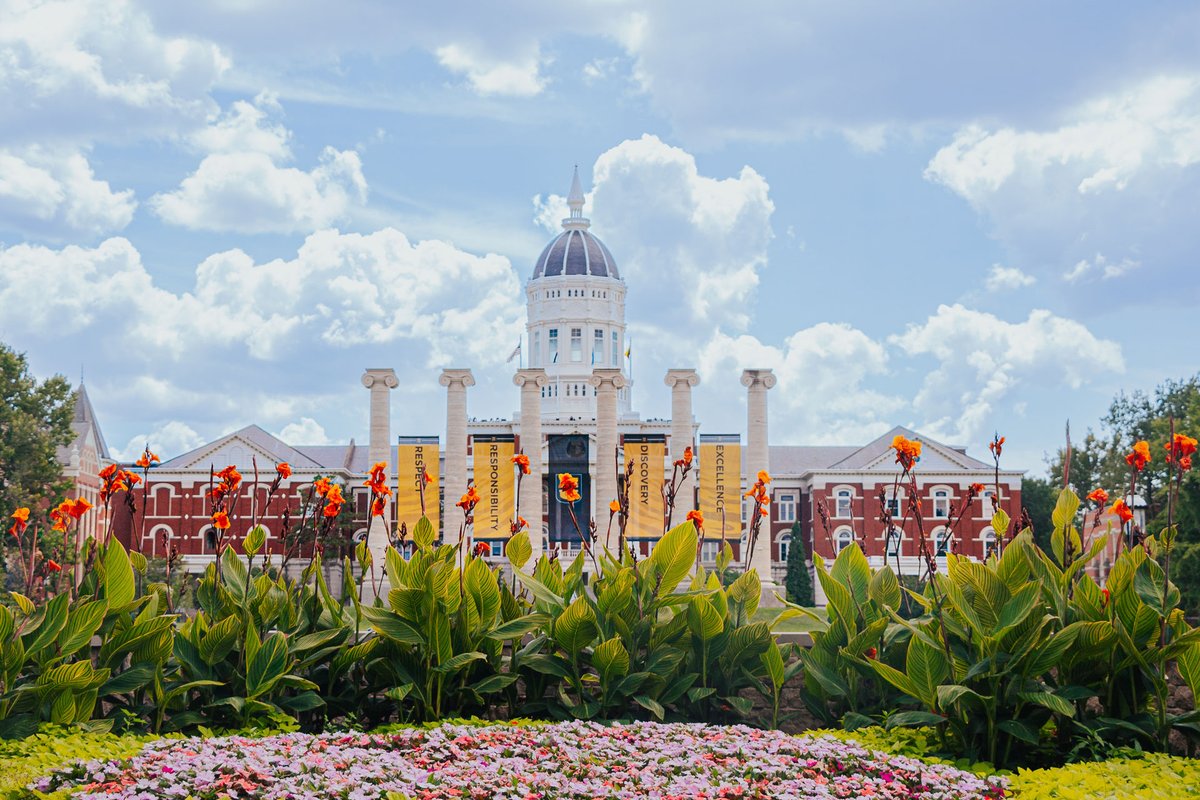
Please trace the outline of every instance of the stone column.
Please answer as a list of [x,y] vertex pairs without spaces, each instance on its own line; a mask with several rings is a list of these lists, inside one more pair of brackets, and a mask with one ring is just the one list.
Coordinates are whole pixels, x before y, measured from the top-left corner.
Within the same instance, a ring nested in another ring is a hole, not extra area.
[[[370,390],[370,414],[369,421],[368,468],[382,461],[389,465],[386,471],[389,486],[393,486],[393,471],[390,457],[392,450],[390,423],[390,391],[398,386],[398,380],[392,368],[368,368],[361,377],[363,386]],[[391,513],[391,503],[389,502],[382,517],[378,520],[370,516],[367,541],[377,576],[384,574],[382,591],[385,596],[388,590],[386,574],[384,570],[386,548],[389,542],[392,522]],[[368,580],[364,585],[364,601],[374,600],[374,586]]]
[[[596,388],[596,471],[593,489],[594,514],[599,532],[607,530],[609,503],[617,498],[617,452],[618,444],[617,421],[617,402],[619,390],[628,384],[620,369],[594,368],[589,383]],[[603,542],[606,546],[611,543]]]
[[[777,380],[770,369],[743,370],[741,381],[747,388],[747,446],[744,456],[745,492],[756,482],[758,470],[770,471],[769,457],[767,391],[776,385]],[[757,570],[763,589],[763,602],[775,602],[773,593],[779,589],[773,578],[772,567],[772,538],[770,512],[761,524],[758,540],[748,566]]]
[[519,369],[513,379],[520,390],[520,438],[522,451],[530,460],[530,475],[525,477],[521,484],[521,494],[518,512],[529,524],[529,537],[533,553],[531,560],[526,569],[530,571],[542,554],[543,534],[543,489],[544,467],[542,461],[541,392],[549,381],[543,368]]
[[461,519],[461,511],[455,505],[466,491],[467,481],[467,422],[466,389],[476,383],[470,369],[444,369],[439,379],[440,384],[447,388],[447,430],[442,482],[444,497],[442,520],[445,543],[456,544]]
[[[685,448],[693,447],[694,421],[692,406],[692,388],[698,385],[700,380],[694,369],[669,369],[665,377],[665,384],[672,389],[672,417],[670,455],[671,463],[683,459]],[[693,469],[681,483],[677,491],[675,513],[670,523],[673,526],[686,518],[687,513],[695,508],[695,473]]]

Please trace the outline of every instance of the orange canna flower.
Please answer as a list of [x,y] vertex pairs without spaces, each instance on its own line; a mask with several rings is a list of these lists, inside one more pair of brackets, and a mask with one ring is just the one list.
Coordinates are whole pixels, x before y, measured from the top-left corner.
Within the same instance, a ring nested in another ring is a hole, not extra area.
[[46,567],[48,571],[58,573],[56,572],[61,572],[62,568],[57,562],[49,558],[46,563]]
[[692,510],[688,512],[686,519],[688,521],[692,521],[697,529],[703,528],[704,522],[702,513],[698,510]]
[[528,528],[528,522],[522,517],[518,516],[517,520],[518,530]]
[[291,477],[292,473],[292,469],[287,462],[281,462],[276,465],[276,472],[280,479],[287,479]]
[[1108,493],[1102,488],[1095,489],[1086,496],[1086,499],[1095,503],[1099,506],[1103,506],[1107,504],[1109,497]]
[[690,466],[694,459],[694,453],[692,447],[689,446],[685,448],[683,455],[683,461],[686,466]]
[[327,495],[332,485],[328,478],[324,477],[320,477],[313,481],[313,484],[316,494],[323,497]]
[[1134,467],[1135,471],[1141,471],[1151,460],[1151,456],[1148,442],[1143,440],[1136,443],[1131,451],[1126,457],[1127,463]]
[[29,508],[25,507],[19,507],[9,516],[20,524],[27,525],[30,512]]
[[609,505],[610,513],[615,514],[620,512],[620,503],[616,500],[612,500]]
[[578,481],[573,474],[569,473],[558,473],[559,488],[563,491],[578,489]]
[[512,463],[518,466],[523,475],[530,475],[530,461],[528,456],[522,453],[512,456]]
[[573,503],[578,501],[581,499],[581,495],[576,489],[567,489],[569,490],[560,491],[560,496],[562,500],[568,503]]
[[480,500],[480,498],[474,485],[468,487],[467,491],[456,504],[457,507],[463,508],[465,513],[470,513]]
[[919,460],[922,447],[921,442],[909,439],[899,434],[894,437],[891,448],[896,450],[896,462],[900,464],[904,470],[911,470],[914,464]]
[[139,459],[135,462],[136,466],[140,467],[144,469],[148,469],[155,464],[159,463],[159,457],[151,451],[147,447]]
[[386,509],[387,502],[384,496],[378,496],[373,500],[371,510],[372,516],[383,516]]
[[989,444],[989,450],[997,457],[1001,456],[1002,448],[1006,440],[1005,436],[1000,438],[997,434]]
[[1132,511],[1123,498],[1118,498],[1109,510],[1109,513],[1117,516],[1123,524],[1130,522],[1134,516]]
[[972,495],[977,495],[981,494],[984,490],[984,485],[980,483],[972,483],[969,487],[969,493]]
[[1183,471],[1190,471],[1192,468],[1192,460],[1190,455],[1188,456],[1184,456],[1179,459],[1179,465]]
[[422,474],[424,482],[427,485],[432,483],[434,479],[429,473],[429,472],[423,469]]
[[110,464],[99,472],[98,476],[102,479],[106,480],[112,477],[116,474],[117,468],[117,464]]
[[1164,445],[1168,452],[1166,459],[1167,463],[1177,462],[1182,470],[1187,471],[1191,469],[1191,457],[1197,450],[1197,440],[1182,434],[1174,434],[1171,442]]
[[52,530],[59,532],[66,532],[70,523],[71,517],[72,502],[67,499],[59,503],[57,507],[51,510],[50,517],[53,523]]
[[94,506],[84,498],[77,498],[72,501],[69,509],[69,513],[71,517],[78,519],[87,511]]
[[337,484],[330,484],[325,495],[326,502],[323,511],[323,515],[328,518],[336,517],[340,512],[345,501],[342,493],[341,486]]
[[474,546],[473,550],[475,557],[484,557],[489,556],[491,552],[491,548],[489,542],[481,541]]
[[227,530],[230,526],[230,521],[228,515],[225,511],[217,511],[212,516],[212,524],[215,529],[220,530]]
[[771,478],[769,474],[764,470],[760,470],[757,474],[757,481],[762,484],[768,484],[771,482]]

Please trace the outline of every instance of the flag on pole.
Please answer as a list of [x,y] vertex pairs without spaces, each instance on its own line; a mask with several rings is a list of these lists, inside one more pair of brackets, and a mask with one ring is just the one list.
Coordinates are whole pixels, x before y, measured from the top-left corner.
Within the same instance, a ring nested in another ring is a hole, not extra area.
[[631,356],[631,339],[627,344],[627,348],[625,352],[625,357],[628,358]]
[[510,364],[512,360],[520,355],[522,348],[521,341],[519,340],[517,345],[505,362]]

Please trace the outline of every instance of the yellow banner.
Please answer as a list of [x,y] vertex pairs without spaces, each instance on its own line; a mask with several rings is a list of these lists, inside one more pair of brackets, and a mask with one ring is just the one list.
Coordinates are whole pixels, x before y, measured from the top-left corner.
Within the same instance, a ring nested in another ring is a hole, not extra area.
[[741,451],[740,436],[714,436],[708,442],[702,436],[699,448],[699,507],[704,519],[704,536],[708,539],[721,539],[724,524],[724,538],[734,540],[739,538],[741,530],[740,484],[741,480]]
[[474,478],[477,492],[480,498],[474,512],[474,538],[479,539],[507,538],[510,534],[514,511],[515,491],[515,474],[512,459],[515,451],[513,438],[475,436],[473,440]]
[[624,447],[626,466],[634,464],[629,491],[629,523],[627,527],[627,537],[635,539],[659,539],[663,532],[665,508],[663,497],[665,442],[636,440],[626,437]]
[[439,441],[437,437],[403,437],[397,448],[398,491],[396,499],[397,519],[397,530],[402,522],[406,527],[407,533],[410,537],[421,514],[420,485],[423,467],[432,480],[424,486],[425,509],[435,532],[439,531],[439,486],[437,473],[439,468]]

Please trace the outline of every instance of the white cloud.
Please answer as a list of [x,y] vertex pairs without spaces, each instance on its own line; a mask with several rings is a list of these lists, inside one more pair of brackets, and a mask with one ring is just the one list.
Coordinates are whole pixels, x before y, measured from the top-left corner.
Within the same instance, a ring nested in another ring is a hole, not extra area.
[[1008,267],[994,263],[984,283],[988,291],[995,292],[999,291],[1017,289],[1035,284],[1037,279],[1015,267]]
[[281,233],[307,232],[330,225],[344,218],[354,205],[366,202],[367,187],[358,153],[326,147],[322,152],[318,165],[308,172],[292,167],[279,167],[270,156],[260,152],[219,153],[205,157],[195,172],[183,180],[178,189],[153,196],[148,203],[165,222],[194,229],[248,233],[276,232]]
[[278,437],[283,441],[294,446],[303,445],[324,445],[332,443],[326,433],[324,427],[311,417],[301,417],[298,421],[289,423],[280,430]]
[[128,0],[58,0],[51,2],[8,0],[0,15],[0,108],[4,108],[5,138],[9,144],[33,144],[47,139],[128,141],[130,134],[174,133],[203,119],[213,106],[208,91],[230,65],[228,56],[212,42],[184,36],[162,36],[144,11]]
[[289,145],[292,134],[281,122],[274,118],[283,112],[275,96],[264,92],[259,94],[252,102],[242,100],[236,101],[225,111],[210,117],[207,126],[192,133],[190,140],[198,148],[208,154],[232,154],[259,153],[277,162],[290,159],[292,154]]
[[904,333],[891,337],[889,341],[910,357],[932,356],[938,364],[927,375],[913,402],[915,410],[925,418],[921,429],[933,436],[966,441],[993,422],[1003,401],[1010,400],[1015,406],[1027,399],[1026,395],[1041,386],[1078,388],[1099,374],[1124,371],[1124,360],[1118,343],[1097,337],[1081,323],[1035,309],[1025,322],[1008,323],[993,315],[957,305],[943,305],[923,323],[910,325]]
[[475,91],[483,95],[501,95],[519,97],[537,96],[544,89],[547,81],[541,74],[542,59],[535,48],[533,52],[520,55],[515,58],[496,58],[467,45],[453,43],[437,48],[436,55],[441,65],[453,73],[464,75]]
[[1103,254],[1098,253],[1091,259],[1081,259],[1069,270],[1063,274],[1063,279],[1069,283],[1076,283],[1086,278],[1093,279],[1097,277],[1103,280],[1108,280],[1119,277],[1140,266],[1140,262],[1126,258],[1117,263],[1110,263]]
[[[1199,229],[1194,223],[1194,198],[1200,189],[1200,76],[1152,78],[1121,92],[1103,95],[1066,112],[1061,124],[1038,130],[1006,127],[991,130],[975,124],[964,128],[929,161],[924,175],[960,195],[991,222],[995,232],[1025,263],[1050,265],[1054,272],[1065,273],[1072,280],[1094,272],[1113,278],[1144,262],[1167,281],[1142,283],[1138,290],[1158,292],[1172,276],[1192,268],[1194,250],[1200,243]],[[1106,254],[1105,264],[1084,264],[1098,251]]]
[[94,236],[122,229],[130,222],[137,204],[131,190],[113,191],[108,182],[96,179],[86,156],[77,149],[32,146],[17,151],[0,148],[0,217],[2,226],[52,238],[63,238],[71,235]]
[[890,416],[904,407],[902,399],[871,389],[869,384],[888,372],[888,357],[885,347],[859,330],[844,324],[821,323],[792,333],[780,347],[765,344],[751,334],[731,337],[718,331],[699,351],[698,363],[706,393],[718,393],[732,399],[741,389],[739,379],[743,368],[773,368],[779,384],[770,393],[773,443],[829,444],[866,441],[895,425]]
[[132,436],[124,448],[112,450],[114,457],[123,461],[133,461],[142,455],[146,446],[163,460],[189,451],[205,443],[205,439],[186,423],[172,420],[160,425],[148,433]]
[[[593,168],[594,190],[589,194],[587,210],[599,222],[594,230],[614,252],[620,272],[629,286],[629,316],[665,328],[678,323],[704,327],[706,334],[722,323],[735,330],[743,330],[749,319],[746,303],[758,284],[758,273],[766,264],[768,243],[773,236],[770,221],[774,209],[766,180],[748,165],[734,177],[720,179],[701,175],[692,154],[667,144],[647,133],[640,138],[623,142],[599,156]],[[553,194],[545,200],[535,198],[535,219],[550,231],[557,231],[565,212],[565,198]],[[664,306],[662,297],[678,298],[678,302]]]

